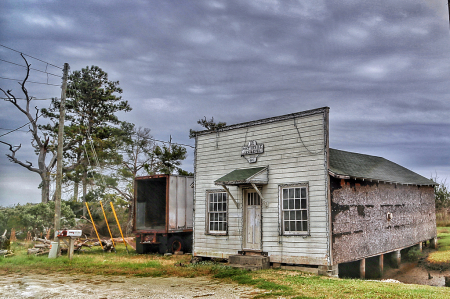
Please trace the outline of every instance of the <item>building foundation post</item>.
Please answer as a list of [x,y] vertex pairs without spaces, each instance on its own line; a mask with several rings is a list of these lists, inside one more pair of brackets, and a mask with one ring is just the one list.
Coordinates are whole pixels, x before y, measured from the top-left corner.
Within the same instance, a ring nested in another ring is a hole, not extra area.
[[422,242],[421,242],[416,245],[418,246],[416,246],[419,251],[422,252]]
[[382,253],[379,257],[379,274],[381,278],[383,276],[384,268],[384,256]]
[[400,268],[401,260],[401,250],[398,250],[394,252],[394,260],[396,268]]
[[363,260],[360,260],[360,279],[365,279],[365,259],[361,259]]
[[437,249],[437,243],[438,245],[437,237],[435,238],[430,239],[431,248],[436,249]]

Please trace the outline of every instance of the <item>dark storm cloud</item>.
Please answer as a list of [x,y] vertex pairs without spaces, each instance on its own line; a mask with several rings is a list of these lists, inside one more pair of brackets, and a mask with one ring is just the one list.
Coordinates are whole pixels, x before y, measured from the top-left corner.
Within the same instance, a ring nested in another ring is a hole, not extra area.
[[[382,156],[427,176],[437,170],[440,176],[450,176],[448,151],[449,111],[450,48],[448,20],[441,10],[446,8],[444,1],[421,0],[341,1],[287,1],[263,0],[255,1],[3,1],[0,19],[0,43],[61,66],[67,61],[73,71],[89,65],[98,65],[108,72],[111,80],[119,80],[124,91],[123,98],[129,101],[134,110],[121,116],[139,126],[150,127],[155,138],[167,140],[171,134],[175,141],[194,145],[188,138],[189,128],[199,129],[195,121],[205,116],[231,124],[325,106],[330,106],[330,139],[332,147]],[[1,127],[17,127],[25,122],[15,109],[3,102],[1,108]],[[36,97],[60,97],[59,88],[30,84],[29,89]],[[0,62],[3,77],[22,78],[23,70]],[[9,134],[6,140],[15,144],[28,142],[22,135]],[[1,58],[20,62],[20,58],[4,49],[0,49]],[[189,149],[189,159],[184,165],[192,171],[193,152]],[[47,80],[45,75],[35,73],[32,78],[37,81]],[[0,84],[17,87],[16,83],[2,80]],[[40,69],[48,67],[38,61],[32,61]],[[10,163],[0,156],[2,168]],[[60,78],[50,78],[54,84],[60,84]],[[24,147],[23,154],[33,160],[31,151],[26,154]],[[48,102],[38,102],[39,107],[46,107]],[[53,68],[52,72],[60,74],[61,70]],[[2,146],[2,155],[8,151]],[[15,168],[8,166],[8,172]]]

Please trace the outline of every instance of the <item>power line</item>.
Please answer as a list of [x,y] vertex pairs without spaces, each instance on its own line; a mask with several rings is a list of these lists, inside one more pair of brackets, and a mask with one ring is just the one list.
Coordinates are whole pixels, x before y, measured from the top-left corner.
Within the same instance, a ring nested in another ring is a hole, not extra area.
[[[11,133],[15,131],[17,131],[22,128],[31,123],[31,121],[15,129],[1,135],[0,136],[1,137],[2,137]],[[44,115],[41,113],[40,115],[36,117],[36,121],[40,116]]]
[[185,146],[193,148],[195,148],[194,146],[183,144],[172,142],[163,141],[148,137],[143,137],[143,138],[151,140],[158,142],[172,144],[178,145]]
[[[0,130],[6,130],[7,131],[12,130],[14,129],[0,128]],[[17,130],[16,128],[16,131],[27,132],[29,131],[21,130]]]
[[[55,86],[59,87],[60,85],[45,83],[39,82],[29,81],[25,81],[28,83],[40,84],[44,85]],[[10,78],[0,77],[0,79],[4,79],[9,80],[20,82],[22,80],[14,79]]]
[[5,48],[16,52],[24,55],[34,59],[42,62],[52,66],[60,69],[63,70],[63,68],[47,62],[32,56],[19,51],[8,47],[1,44],[0,45],[0,46]]
[[4,134],[0,135],[0,137],[2,137],[11,133],[15,131],[17,131],[22,128],[31,123],[31,121],[19,127]]
[[[61,77],[62,76],[58,75],[44,71],[43,71],[33,68],[29,67],[31,68],[28,69],[33,70],[44,73],[50,75],[57,77]],[[11,64],[19,66],[25,68],[26,68],[28,67],[17,63],[16,63],[1,59],[0,60],[1,61],[6,62]]]
[[[52,100],[51,98],[43,99],[31,98],[32,100],[36,100],[45,101]],[[0,99],[8,100],[11,98],[4,97],[0,97]],[[28,100],[25,98],[14,98],[17,100]]]

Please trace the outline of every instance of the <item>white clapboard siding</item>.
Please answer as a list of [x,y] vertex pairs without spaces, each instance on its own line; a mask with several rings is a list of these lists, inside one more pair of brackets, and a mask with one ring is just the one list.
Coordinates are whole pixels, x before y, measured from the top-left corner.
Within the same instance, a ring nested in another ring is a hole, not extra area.
[[[218,257],[227,257],[242,249],[242,233],[243,229],[242,208],[243,187],[227,186],[231,193],[240,205],[239,210],[231,198],[228,201],[228,233],[224,236],[206,234],[206,195],[208,190],[221,190],[220,186],[214,185],[214,181],[236,169],[241,169],[268,166],[269,183],[260,188],[266,204],[262,206],[262,250],[268,253],[272,260],[280,262],[308,264],[326,264],[329,253],[329,231],[327,193],[327,175],[325,152],[328,126],[324,111],[320,110],[315,114],[296,117],[297,130],[294,124],[294,119],[271,121],[215,133],[199,134],[196,139],[195,178],[194,254],[199,256]],[[307,182],[309,201],[309,236],[280,236],[279,185]],[[242,146],[253,139],[259,144],[264,144],[264,152],[258,156],[257,163],[250,164],[241,154]]]

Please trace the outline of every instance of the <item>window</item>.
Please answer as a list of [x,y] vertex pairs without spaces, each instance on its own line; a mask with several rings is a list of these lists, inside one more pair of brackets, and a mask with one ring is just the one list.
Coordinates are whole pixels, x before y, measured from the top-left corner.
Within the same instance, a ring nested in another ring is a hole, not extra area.
[[288,235],[304,235],[308,234],[308,205],[307,186],[282,186],[281,189],[281,216],[282,230],[283,234]]
[[227,192],[207,192],[207,200],[208,220],[207,227],[208,233],[213,234],[226,234],[227,230]]

